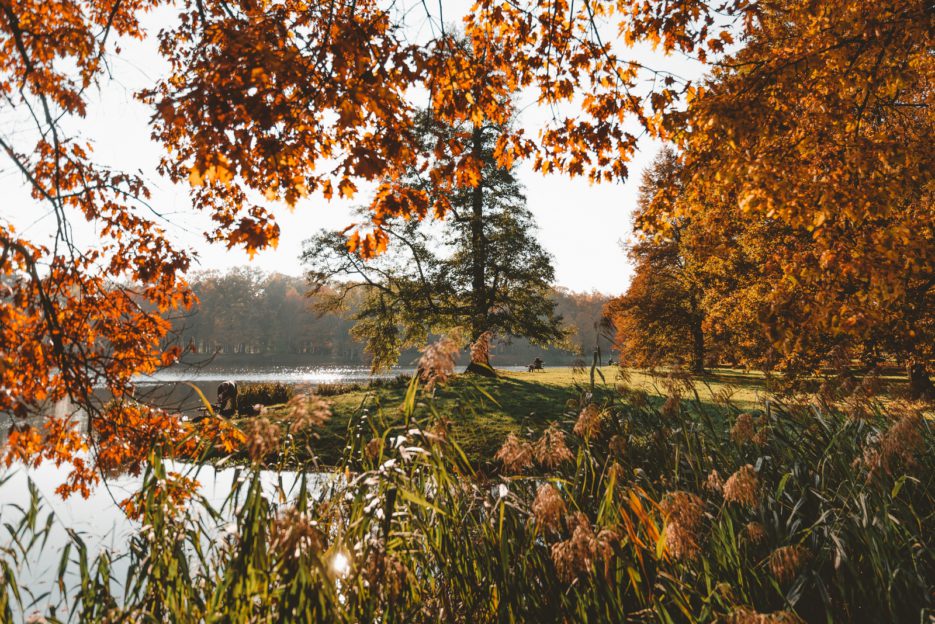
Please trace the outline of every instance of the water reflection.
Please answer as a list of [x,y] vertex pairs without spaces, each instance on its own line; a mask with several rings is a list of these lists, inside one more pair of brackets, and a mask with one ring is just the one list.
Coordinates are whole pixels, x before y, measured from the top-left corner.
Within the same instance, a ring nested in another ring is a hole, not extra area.
[[[87,499],[75,495],[64,501],[54,492],[67,476],[68,466],[56,467],[52,462],[46,462],[35,468],[14,467],[0,473],[0,524],[16,526],[30,506],[32,496],[30,482],[41,506],[36,524],[40,530],[50,522],[44,546],[35,548],[20,564],[16,570],[26,614],[35,611],[45,612],[50,605],[61,604],[61,594],[57,584],[59,565],[67,545],[75,540],[68,533],[73,532],[86,546],[90,562],[104,549],[113,555],[112,576],[118,584],[128,572],[130,539],[140,528],[140,522],[129,520],[118,504],[139,489],[141,478],[128,475],[113,476],[93,490]],[[196,466],[180,462],[166,461],[166,469],[194,477],[200,483],[199,492],[214,509],[220,509],[232,491],[235,478],[244,478],[244,471],[232,467]],[[301,474],[290,471],[261,471],[261,480],[265,497],[273,504],[282,504],[297,496]],[[197,504],[194,508],[209,534],[220,535],[232,518],[231,506],[225,507],[220,521],[212,520]],[[331,482],[331,475],[322,473],[308,473],[307,478],[310,494],[318,497]],[[80,579],[74,565],[65,579],[66,594],[72,593]],[[8,530],[0,540],[0,547],[7,549],[15,546]],[[67,557],[73,561],[78,555],[73,546]]]

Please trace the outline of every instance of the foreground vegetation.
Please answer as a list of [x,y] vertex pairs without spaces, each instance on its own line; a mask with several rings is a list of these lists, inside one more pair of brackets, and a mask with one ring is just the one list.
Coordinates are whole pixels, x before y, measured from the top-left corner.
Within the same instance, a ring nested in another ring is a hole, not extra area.
[[[890,400],[883,410],[869,383],[836,398],[765,403],[765,410],[749,414],[721,399],[717,419],[687,378],[672,376],[658,382],[667,397],[658,402],[624,383],[601,390],[588,377],[576,388],[511,375],[500,383],[501,397],[461,380],[442,387],[441,379],[411,380],[398,403],[361,407],[348,418],[350,437],[338,467],[323,485],[302,479],[297,490],[264,497],[259,472],[270,457],[288,457],[300,431],[314,452],[327,414],[318,398],[299,397],[289,403],[294,427],[276,427],[265,417],[256,418],[246,440],[251,461],[221,509],[182,495],[185,476],[167,472],[159,456],[173,449],[155,448],[141,490],[126,507],[143,522],[131,545],[128,579],[112,579],[109,554],[95,558],[79,546],[59,570],[76,570],[81,583],[69,591],[71,616],[87,621],[262,622],[561,621],[916,622],[932,603],[935,571],[935,431],[915,406]],[[476,468],[460,443],[459,413],[495,400],[503,404],[527,386],[558,388],[527,426],[518,427],[488,460],[498,465],[500,477]],[[7,518],[14,539],[3,555],[3,608],[10,619],[20,597],[15,580],[16,562],[43,547],[34,509],[18,525]]]
[[[665,400],[666,375],[634,371],[623,371],[613,365],[594,369],[558,367],[530,373],[500,371],[497,378],[469,375],[452,376],[446,387],[435,392],[432,398],[436,409],[451,420],[450,427],[468,458],[475,466],[489,471],[496,468],[493,457],[508,434],[539,433],[564,412],[568,398],[588,388],[596,398],[611,400],[621,383],[647,401],[659,405]],[[321,386],[315,390],[328,401],[333,415],[316,434],[315,444],[306,447],[299,443],[300,454],[307,447],[323,465],[338,465],[343,457],[345,444],[356,415],[362,410],[383,410],[391,414],[399,410],[407,394],[409,377],[401,377],[368,385],[338,384]],[[693,390],[711,414],[719,414],[728,403],[739,409],[752,409],[766,391],[763,376],[724,370],[693,382]],[[292,411],[287,401],[297,392],[297,388],[278,384],[252,384],[246,386],[241,401],[241,414],[252,414],[254,404],[264,404],[263,415],[285,429],[291,425]],[[240,427],[248,431],[255,416],[245,415],[234,421]],[[473,397],[472,401],[464,401],[465,393]],[[301,460],[308,459],[310,455],[302,454]]]
[[[499,371],[497,378],[458,374],[432,396],[435,409],[449,417],[450,427],[467,457],[475,467],[491,473],[498,469],[494,456],[508,434],[539,434],[566,410],[568,398],[588,391],[594,400],[613,401],[622,392],[634,399],[659,407],[665,402],[671,380],[670,373],[621,369],[615,365],[593,368],[552,367],[536,372]],[[355,418],[363,410],[397,413],[407,394],[409,377],[400,378],[367,384],[334,384],[321,386],[315,391],[328,402],[333,415],[316,434],[314,444],[306,445],[304,439],[295,447],[299,456],[267,458],[272,465],[295,465],[314,457],[322,465],[334,466],[340,464]],[[762,408],[770,390],[770,383],[762,373],[728,369],[718,369],[684,379],[686,395],[696,401],[707,417],[720,420],[729,415]],[[289,429],[293,412],[287,401],[302,389],[282,384],[248,384],[242,389],[240,417],[234,421],[241,429],[250,430],[254,417],[254,406],[262,403],[264,416],[277,426]],[[898,395],[905,389],[892,378],[874,380],[886,396]],[[238,457],[246,459],[245,448]],[[464,395],[469,394],[473,400],[465,401]],[[816,379],[815,388],[823,382]]]

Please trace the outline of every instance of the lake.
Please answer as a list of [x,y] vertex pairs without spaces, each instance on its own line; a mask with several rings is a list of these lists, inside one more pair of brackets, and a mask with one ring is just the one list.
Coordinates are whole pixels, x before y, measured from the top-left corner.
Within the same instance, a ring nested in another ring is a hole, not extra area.
[[[18,573],[26,614],[57,602],[60,597],[56,582],[63,549],[70,540],[66,528],[75,532],[86,544],[91,560],[104,548],[114,554],[112,576],[117,582],[125,578],[128,562],[122,555],[128,551],[130,538],[139,528],[139,524],[128,519],[117,504],[138,489],[141,479],[128,475],[110,476],[85,499],[77,495],[63,501],[53,492],[64,479],[68,469],[47,462],[34,469],[15,465],[0,472],[0,524],[18,522],[31,500],[30,480],[41,507],[36,526],[40,529],[51,515],[53,521],[44,548],[30,553],[19,567]],[[313,387],[323,384],[354,383],[365,384],[372,380],[414,374],[414,367],[397,367],[373,376],[368,367],[271,365],[246,367],[242,366],[183,366],[168,368],[138,379],[138,398],[173,411],[194,414],[203,402],[192,387],[196,385],[210,402],[216,400],[216,387],[221,381],[230,380],[241,383],[258,382],[277,382]],[[199,492],[214,507],[220,506],[230,493],[237,473],[235,468],[198,467],[178,462],[166,462],[169,469],[184,473],[191,472],[200,484]],[[265,493],[269,500],[279,503],[289,499],[300,476],[294,472],[263,471],[262,478]],[[312,490],[326,487],[331,477],[327,474],[308,474]],[[51,408],[60,415],[73,411],[63,402]],[[73,572],[66,577],[66,592],[79,581]],[[4,532],[0,546],[9,547],[13,543],[8,532]],[[526,370],[521,366],[503,366],[500,370],[515,371]],[[221,523],[214,527],[218,534],[226,529]],[[37,417],[32,424],[39,424],[41,417]],[[71,559],[77,555],[72,549]]]
[[[86,545],[90,561],[105,548],[112,556],[112,576],[115,594],[121,594],[120,586],[128,572],[130,537],[140,529],[140,523],[128,519],[117,503],[127,498],[138,489],[142,479],[128,475],[108,477],[86,499],[77,494],[64,501],[54,493],[68,469],[46,462],[36,468],[13,467],[0,472],[4,481],[0,487],[0,525],[16,525],[30,505],[34,491],[40,506],[36,525],[39,530],[51,520],[48,536],[43,547],[40,540],[22,560],[16,570],[24,607],[24,616],[36,611],[46,613],[48,606],[58,604],[61,596],[57,584],[59,565],[66,545],[74,541],[65,529],[73,531]],[[166,468],[196,478],[200,485],[199,492],[216,509],[220,508],[232,490],[234,479],[246,473],[233,467],[218,469],[212,466],[195,466],[179,462],[166,461]],[[299,474],[289,471],[280,472],[262,471],[261,476],[265,498],[279,504],[292,499],[298,490]],[[330,474],[307,474],[310,494],[320,493],[331,481]],[[200,517],[210,535],[221,536],[227,529],[227,521],[212,521],[205,512]],[[65,577],[66,595],[74,596],[80,581],[75,565]],[[13,548],[14,542],[5,529],[0,544],[5,548]],[[74,562],[77,557],[77,550],[73,545],[68,557]],[[4,553],[4,557],[11,562],[9,555]],[[230,517],[229,505],[225,515]]]
[[[137,379],[139,399],[172,411],[192,414],[204,404],[192,385],[196,386],[211,403],[217,399],[216,390],[219,383],[228,380],[240,383],[278,383],[291,384],[312,388],[324,384],[366,384],[375,379],[391,379],[401,375],[410,376],[417,370],[413,367],[396,367],[374,374],[366,366],[309,366],[293,365],[223,366],[213,365],[177,365]],[[525,371],[526,366],[497,366],[498,370],[514,372]]]

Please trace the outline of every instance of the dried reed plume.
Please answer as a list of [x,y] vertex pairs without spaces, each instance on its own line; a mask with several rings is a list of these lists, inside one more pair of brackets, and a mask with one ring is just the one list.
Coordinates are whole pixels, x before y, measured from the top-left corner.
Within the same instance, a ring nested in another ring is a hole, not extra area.
[[704,511],[704,503],[697,495],[683,491],[675,491],[666,494],[660,506],[666,521],[665,532],[666,551],[676,560],[693,560],[700,551],[698,540],[698,535]]
[[725,620],[725,624],[802,624],[803,621],[793,613],[788,611],[779,611],[767,614],[759,613],[747,607],[740,607],[733,610]]
[[443,384],[454,373],[455,359],[460,349],[456,340],[446,336],[420,350],[422,353],[418,365],[419,374],[422,380],[426,382],[426,389],[431,390],[437,384]]
[[298,558],[303,552],[316,552],[321,549],[323,542],[323,534],[305,512],[300,511],[294,507],[290,507],[275,517],[270,527],[270,545],[272,550],[286,557]]
[[388,600],[396,600],[401,594],[409,577],[409,570],[395,555],[386,553],[380,549],[374,549],[369,552],[361,571],[362,577],[366,586],[371,590],[377,589]]
[[747,464],[730,476],[724,485],[723,490],[724,499],[728,502],[735,502],[750,508],[755,507],[759,500],[759,487],[760,485],[758,476],[752,465]]
[[767,534],[766,529],[763,524],[755,521],[751,521],[744,526],[743,533],[744,537],[752,544],[758,544],[764,542],[767,538]]
[[520,440],[515,434],[509,433],[501,449],[496,453],[495,458],[502,463],[505,471],[512,473],[518,473],[523,471],[532,465],[533,453],[533,447],[528,441]]
[[279,448],[282,432],[280,427],[265,417],[251,419],[246,428],[246,447],[249,457],[254,461],[262,461],[270,454]]
[[661,408],[661,413],[664,417],[673,418],[677,416],[680,410],[681,400],[679,394],[675,394],[668,397]]
[[888,430],[879,437],[877,444],[864,450],[863,457],[863,462],[869,471],[868,478],[872,478],[881,472],[891,476],[899,468],[912,469],[916,464],[916,455],[924,449],[924,441],[922,436],[923,418],[921,413],[917,411],[905,411],[901,417],[892,424]]
[[567,519],[572,535],[568,540],[555,543],[551,548],[551,556],[560,579],[569,583],[579,576],[591,570],[596,562],[603,559],[607,564],[613,553],[613,545],[618,539],[617,534],[610,530],[601,530],[596,536],[587,517],[583,512],[577,512]]
[[619,458],[622,459],[626,457],[627,447],[627,439],[624,435],[615,434],[610,440],[608,444],[609,450]]
[[600,431],[602,415],[600,408],[596,404],[590,403],[580,413],[573,430],[576,435],[583,438],[588,438]]
[[744,444],[752,441],[756,433],[753,416],[748,413],[743,413],[738,415],[730,431],[730,436],[733,441],[738,444]]
[[564,463],[574,461],[574,456],[567,446],[565,440],[565,434],[552,422],[533,447],[533,453],[536,460],[541,466],[550,469],[554,469]]
[[561,520],[566,512],[566,506],[560,493],[556,487],[549,483],[545,483],[538,488],[536,496],[532,506],[532,512],[538,524],[548,530],[554,532],[558,532],[561,527]]
[[708,476],[704,485],[705,489],[713,493],[722,493],[724,485],[720,475],[716,469],[712,469]]
[[323,399],[315,395],[309,395],[299,394],[290,399],[287,405],[288,413],[291,420],[290,432],[295,433],[306,429],[319,427],[329,420],[332,414],[329,404]]
[[781,583],[788,583],[797,577],[803,565],[806,561],[808,557],[808,551],[800,545],[791,545],[775,549],[769,556],[768,563],[771,574]]

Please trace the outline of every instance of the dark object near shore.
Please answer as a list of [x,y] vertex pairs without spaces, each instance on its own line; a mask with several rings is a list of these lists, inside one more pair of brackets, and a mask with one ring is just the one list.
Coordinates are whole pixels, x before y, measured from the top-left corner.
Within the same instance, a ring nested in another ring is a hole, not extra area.
[[533,363],[528,366],[528,372],[539,371],[544,371],[543,365],[544,363],[542,359],[538,357],[534,359]]
[[235,381],[224,381],[217,387],[217,410],[220,415],[224,417],[233,417],[237,411],[237,397],[238,393]]

